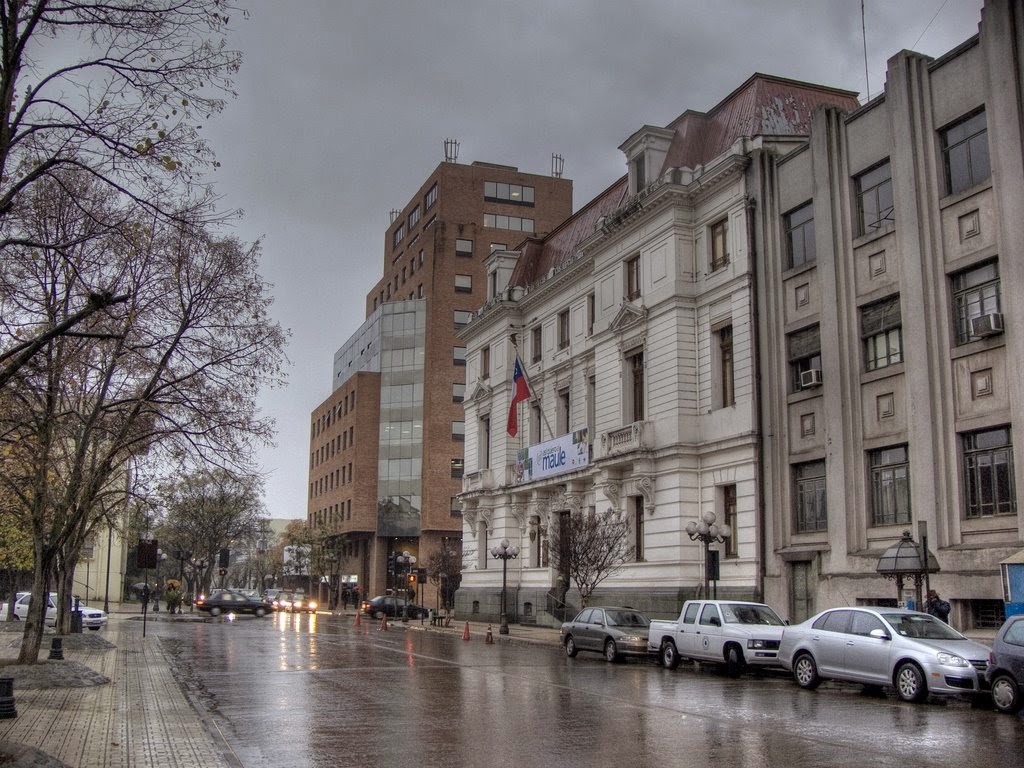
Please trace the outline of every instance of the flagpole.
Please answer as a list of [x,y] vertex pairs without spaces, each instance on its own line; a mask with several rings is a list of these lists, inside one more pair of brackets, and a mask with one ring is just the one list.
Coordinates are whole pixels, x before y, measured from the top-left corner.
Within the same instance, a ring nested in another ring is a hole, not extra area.
[[[520,368],[525,379],[530,392],[530,396],[529,401],[536,399],[538,402],[541,418],[549,433],[549,439],[554,438],[555,434],[549,422],[539,396],[536,392],[531,383],[525,365],[521,364]],[[515,360],[522,362],[520,357],[516,340],[516,334],[511,334],[510,341],[513,347]]]

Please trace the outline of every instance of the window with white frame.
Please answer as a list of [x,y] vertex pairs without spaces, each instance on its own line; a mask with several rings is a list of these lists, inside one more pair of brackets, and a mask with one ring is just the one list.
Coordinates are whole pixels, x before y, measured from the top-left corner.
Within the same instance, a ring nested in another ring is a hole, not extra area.
[[464,274],[456,274],[454,277],[454,283],[455,291],[458,292],[468,293],[472,291],[472,276]]
[[472,257],[473,253],[473,241],[469,239],[457,238],[455,242],[455,251],[457,256],[466,257]]

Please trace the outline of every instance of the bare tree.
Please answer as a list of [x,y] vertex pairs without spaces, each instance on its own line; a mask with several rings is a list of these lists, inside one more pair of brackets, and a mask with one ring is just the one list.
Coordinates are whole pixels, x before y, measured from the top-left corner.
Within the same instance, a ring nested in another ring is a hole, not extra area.
[[[87,175],[95,187],[132,202],[134,211],[162,221],[216,221],[208,173],[218,165],[201,132],[201,124],[223,108],[242,56],[225,45],[230,20],[244,15],[228,0],[3,0],[0,4],[0,284],[3,288],[9,247],[45,249],[59,255],[78,244],[82,234],[55,230],[25,230],[9,219],[19,200],[44,182],[62,187],[69,179]],[[77,289],[63,316],[35,326],[9,322],[8,315],[0,313],[0,388],[53,338],[77,328],[95,314],[127,300],[128,296],[94,273],[71,273]],[[63,193],[92,217],[96,229],[116,230],[126,225],[123,208],[91,208],[76,188],[66,188]]]
[[451,539],[445,538],[440,549],[434,551],[427,558],[425,563],[429,580],[437,589],[441,598],[442,608],[448,610],[454,606],[454,595],[461,582],[462,555],[461,548],[455,546]]
[[[57,567],[72,568],[93,521],[126,486],[118,481],[130,467],[136,476],[188,461],[220,464],[244,473],[255,442],[269,441],[273,424],[256,413],[255,398],[260,387],[280,381],[285,332],[269,317],[270,291],[257,272],[259,248],[214,235],[205,227],[121,214],[126,226],[86,238],[95,210],[120,207],[123,199],[100,188],[86,175],[41,182],[24,195],[7,217],[26,231],[50,229],[77,245],[60,250],[19,246],[7,247],[12,293],[2,297],[4,313],[53,325],[74,310],[75,275],[88,274],[131,297],[114,312],[96,312],[73,333],[54,337],[15,375],[3,390],[7,406],[0,414],[0,478],[33,534],[35,567],[32,594],[43,595]],[[43,600],[33,600],[19,660],[35,661],[41,639]],[[77,199],[89,199],[88,213],[74,203]],[[71,198],[62,192],[71,187],[82,191]]]
[[575,585],[580,595],[581,607],[586,607],[594,591],[604,580],[618,572],[632,556],[634,549],[630,540],[630,528],[627,521],[615,510],[608,508],[605,512],[587,511],[574,512],[562,516],[560,525],[555,527],[551,535],[551,550],[556,570],[567,574],[571,583]]

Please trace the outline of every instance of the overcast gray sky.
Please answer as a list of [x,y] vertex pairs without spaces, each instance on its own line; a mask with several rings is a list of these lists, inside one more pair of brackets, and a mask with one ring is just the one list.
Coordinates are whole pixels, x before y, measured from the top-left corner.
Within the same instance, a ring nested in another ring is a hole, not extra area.
[[[618,145],[643,124],[663,126],[687,109],[708,110],[757,71],[865,92],[865,63],[859,0],[574,0],[465,1],[249,0],[250,19],[232,19],[232,46],[244,52],[244,63],[236,84],[240,96],[207,129],[222,166],[217,177],[224,208],[242,208],[247,213],[237,233],[245,240],[264,239],[263,275],[274,287],[276,317],[291,332],[289,385],[262,396],[262,409],[277,420],[278,443],[260,454],[267,481],[267,507],[271,517],[306,517],[310,412],[330,394],[333,354],[364,319],[364,296],[383,271],[384,235],[390,209],[402,208],[442,158],[445,137],[461,141],[459,162],[485,161],[513,165],[527,172],[549,174],[551,153],[565,157],[564,176],[573,180],[576,210],[626,171]],[[865,0],[868,78],[872,96],[882,90],[886,60],[902,48],[938,56],[977,33],[982,0]]]

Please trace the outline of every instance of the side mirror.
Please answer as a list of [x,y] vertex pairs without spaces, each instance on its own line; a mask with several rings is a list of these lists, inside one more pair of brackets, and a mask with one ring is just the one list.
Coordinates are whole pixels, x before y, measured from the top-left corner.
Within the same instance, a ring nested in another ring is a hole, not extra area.
[[708,620],[710,624],[717,627],[721,627],[721,620],[717,617],[712,617]]
[[890,640],[891,636],[885,630],[880,628],[876,628],[869,632],[869,636],[878,639]]

